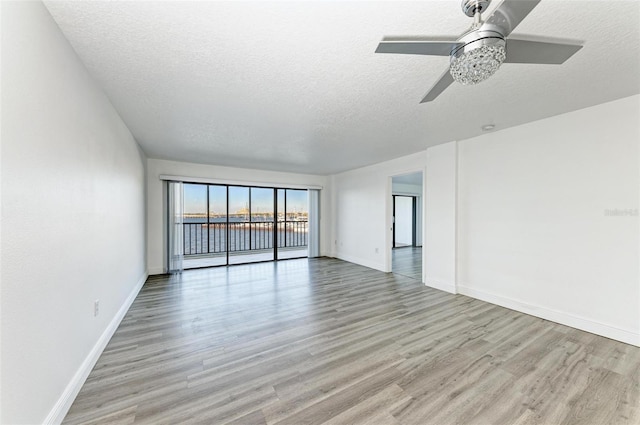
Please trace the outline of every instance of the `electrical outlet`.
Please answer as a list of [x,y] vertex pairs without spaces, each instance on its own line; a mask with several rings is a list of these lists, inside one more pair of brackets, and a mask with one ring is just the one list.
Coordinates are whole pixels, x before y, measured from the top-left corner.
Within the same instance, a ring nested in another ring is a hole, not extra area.
[[375,253],[378,254],[379,252],[379,250],[376,246],[375,251]]
[[98,299],[94,301],[94,317],[99,315],[100,304],[100,300]]

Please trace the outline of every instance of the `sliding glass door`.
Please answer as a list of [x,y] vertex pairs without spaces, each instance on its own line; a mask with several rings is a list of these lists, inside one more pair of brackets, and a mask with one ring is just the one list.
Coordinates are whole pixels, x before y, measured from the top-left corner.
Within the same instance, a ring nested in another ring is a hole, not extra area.
[[274,214],[274,188],[265,188],[229,186],[229,204],[234,207],[229,211],[237,211],[232,215],[233,221],[228,224],[232,235],[233,246],[229,250],[229,264],[238,264],[274,260],[273,230]]
[[183,263],[185,268],[198,267],[206,264],[201,263],[208,251],[207,207],[208,198],[207,193],[207,185],[185,183],[183,186],[183,203],[184,207],[183,218],[183,224],[184,230],[183,235],[184,259]]
[[309,203],[307,190],[192,183],[183,183],[183,209],[181,226],[183,230],[181,246],[184,253],[184,268],[192,268],[238,264],[294,258],[308,257],[309,229]]
[[278,259],[306,257],[308,254],[308,195],[307,190],[287,189],[278,189]]

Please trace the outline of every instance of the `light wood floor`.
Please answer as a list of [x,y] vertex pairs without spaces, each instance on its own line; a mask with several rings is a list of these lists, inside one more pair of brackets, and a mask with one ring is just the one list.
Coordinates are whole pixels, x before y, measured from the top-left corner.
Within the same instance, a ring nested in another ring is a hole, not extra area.
[[393,273],[407,276],[422,281],[422,247],[416,247],[409,246],[405,247],[392,249],[392,269]]
[[150,278],[135,301],[72,406],[65,423],[126,423],[173,424],[185,423],[286,424],[640,424],[640,349],[473,299],[428,288],[416,280],[399,275],[385,273],[333,259],[320,258],[187,271],[180,276]]

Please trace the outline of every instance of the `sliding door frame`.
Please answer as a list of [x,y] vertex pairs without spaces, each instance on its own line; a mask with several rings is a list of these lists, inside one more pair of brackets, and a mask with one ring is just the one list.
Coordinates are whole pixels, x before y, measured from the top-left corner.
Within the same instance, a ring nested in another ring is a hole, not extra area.
[[[281,187],[237,184],[231,183],[222,183],[191,181],[182,181],[183,187],[187,184],[198,185],[203,185],[206,189],[206,201],[207,249],[204,255],[215,254],[211,251],[210,242],[211,208],[210,187],[216,186],[225,188],[226,201],[225,204],[225,221],[223,222],[225,226],[225,263],[221,264],[195,267],[188,268],[193,269],[213,267],[218,267],[265,262],[278,261],[290,259],[308,258],[308,245],[309,243],[308,232],[309,221],[307,216],[307,235],[306,240],[307,256],[294,257],[279,259],[278,252],[279,248],[278,243],[279,239],[278,234],[279,227],[278,214],[278,190],[284,190],[283,210],[284,222],[283,220],[285,234],[284,239],[285,249],[287,239],[286,235],[287,227],[287,190],[306,191],[308,196],[309,189],[298,188],[294,187]],[[230,227],[230,187],[248,188],[248,206],[249,240],[248,251],[252,251],[252,234],[251,230],[252,216],[252,189],[271,189],[273,192],[273,201],[272,240],[273,258],[268,260],[262,260],[244,263],[230,263],[231,252]],[[187,243],[183,240],[183,246]]]
[[396,245],[396,197],[411,198],[412,200],[412,208],[411,227],[412,225],[411,233],[412,247],[417,247],[417,195],[411,195],[393,194],[392,197],[392,219],[393,223],[392,232],[392,248],[397,248]]

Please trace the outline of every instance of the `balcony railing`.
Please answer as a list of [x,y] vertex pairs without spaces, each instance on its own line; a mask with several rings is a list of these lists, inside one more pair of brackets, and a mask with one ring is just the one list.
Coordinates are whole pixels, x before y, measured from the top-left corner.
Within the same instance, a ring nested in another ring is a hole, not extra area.
[[[183,223],[184,229],[184,256],[194,255],[223,253],[227,251],[227,223],[215,223],[198,222],[194,223]],[[273,249],[274,229],[274,222],[228,222],[229,252],[233,252],[268,249]],[[277,222],[277,248],[300,247],[306,247],[308,243],[308,221]]]

